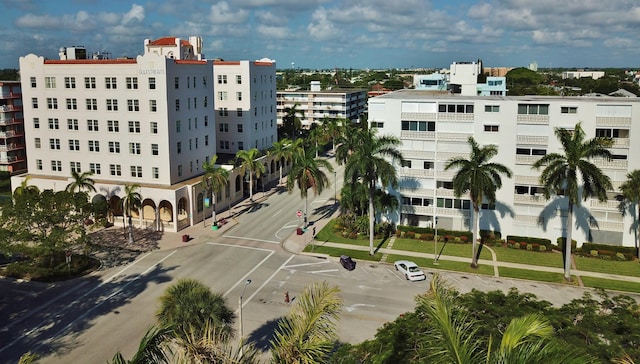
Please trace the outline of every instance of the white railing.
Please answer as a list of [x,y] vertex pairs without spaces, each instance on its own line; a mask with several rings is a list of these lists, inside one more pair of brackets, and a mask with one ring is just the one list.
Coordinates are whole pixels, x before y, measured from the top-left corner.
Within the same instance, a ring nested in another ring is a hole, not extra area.
[[514,194],[514,203],[528,204],[535,205],[542,205],[542,206],[547,204],[547,201],[543,195],[518,194]]

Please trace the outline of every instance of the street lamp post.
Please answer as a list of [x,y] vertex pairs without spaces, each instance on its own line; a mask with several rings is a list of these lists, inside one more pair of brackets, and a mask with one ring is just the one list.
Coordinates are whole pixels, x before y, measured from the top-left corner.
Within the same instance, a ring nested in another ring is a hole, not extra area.
[[252,282],[249,278],[245,282],[241,295],[239,297],[239,331],[240,343],[239,350],[240,356],[242,356],[243,336],[243,320],[242,316],[243,296],[244,294],[247,286]]
[[337,202],[337,177],[336,171],[333,172],[334,176],[334,204],[338,203]]

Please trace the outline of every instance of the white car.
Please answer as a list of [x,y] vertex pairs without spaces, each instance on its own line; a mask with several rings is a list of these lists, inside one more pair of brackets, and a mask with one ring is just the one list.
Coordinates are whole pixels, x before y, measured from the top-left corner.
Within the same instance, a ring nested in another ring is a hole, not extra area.
[[414,262],[405,260],[399,260],[394,263],[395,269],[405,276],[406,280],[414,281],[425,280],[426,276],[424,273]]

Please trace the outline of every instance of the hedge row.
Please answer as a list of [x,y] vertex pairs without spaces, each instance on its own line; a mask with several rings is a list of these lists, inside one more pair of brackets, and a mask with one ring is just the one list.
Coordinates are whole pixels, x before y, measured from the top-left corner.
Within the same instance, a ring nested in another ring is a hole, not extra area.
[[629,247],[617,246],[605,244],[601,244],[585,242],[580,249],[584,252],[590,252],[593,250],[600,251],[598,250],[612,251],[616,253],[621,253],[624,255],[634,255],[638,252],[635,247]]
[[553,248],[552,244],[550,239],[531,237],[522,236],[508,235],[506,239],[508,244],[513,245],[513,243],[519,243],[520,245],[525,244],[523,245],[531,244],[544,245],[548,251],[552,250]]
[[517,242],[511,240],[507,242],[507,247],[513,249],[521,249],[529,251],[546,252],[551,252],[552,250],[546,247],[548,246],[544,244],[533,243]]
[[[408,226],[398,225],[396,232],[396,236],[400,237],[404,237],[408,235],[413,235],[419,238],[422,236],[431,236],[431,240],[435,234],[435,229],[431,228],[427,228]],[[449,238],[449,241],[453,242],[457,236],[459,238],[462,240],[470,241],[474,238],[472,232],[466,231],[460,231],[450,230],[438,228],[437,231],[439,239],[440,241],[445,237]]]

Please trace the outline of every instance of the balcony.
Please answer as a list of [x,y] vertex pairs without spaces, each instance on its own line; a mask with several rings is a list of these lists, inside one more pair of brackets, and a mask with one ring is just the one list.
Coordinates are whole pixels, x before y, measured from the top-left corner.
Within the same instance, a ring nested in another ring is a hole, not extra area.
[[5,132],[0,132],[0,138],[5,138],[20,137],[24,136],[24,132],[22,131],[17,132],[15,131],[10,130]]
[[20,118],[4,118],[0,117],[0,125],[7,125],[16,124],[20,124],[24,122],[24,119]]
[[522,155],[516,155],[516,164],[532,165],[542,157],[542,156]]
[[20,162],[25,160],[25,157],[23,156],[8,156],[4,157],[0,157],[0,164],[4,164]]
[[618,211],[618,209],[620,202],[613,200],[602,202],[596,199],[592,199],[589,204],[590,208],[597,209],[611,210],[615,210]]
[[21,111],[23,107],[20,105],[21,106],[11,105],[3,105],[5,106],[0,106],[0,112],[8,112]]
[[628,160],[622,159],[613,159],[609,161],[599,158],[594,158],[593,161],[598,167],[605,169],[618,169],[627,170],[628,168]]
[[600,117],[596,116],[596,127],[631,127],[631,117]]
[[517,143],[520,144],[547,145],[548,143],[548,137],[546,136],[542,136],[522,135],[517,135]]
[[536,195],[524,194],[514,194],[514,203],[523,204],[542,206],[546,205],[547,201],[544,196],[540,194]]
[[9,144],[4,144],[0,145],[0,151],[9,151],[23,149],[25,148],[25,145],[20,143],[11,143]]
[[629,138],[613,138],[613,147],[622,148],[629,148],[630,144],[630,142]]
[[549,116],[547,115],[536,115],[522,114],[518,114],[517,117],[517,123],[524,124],[537,124],[548,125],[549,123]]
[[432,169],[418,169],[404,168],[400,168],[398,171],[399,176],[404,177],[427,178],[433,178],[434,174],[434,170]]
[[403,130],[400,135],[401,139],[423,140],[435,140],[435,132],[415,131],[411,131]]

